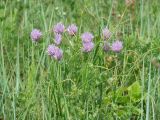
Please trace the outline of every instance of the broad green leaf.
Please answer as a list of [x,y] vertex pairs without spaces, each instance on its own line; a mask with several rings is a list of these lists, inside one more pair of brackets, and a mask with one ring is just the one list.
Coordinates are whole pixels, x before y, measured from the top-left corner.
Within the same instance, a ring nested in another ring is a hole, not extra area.
[[134,82],[131,86],[128,87],[128,94],[133,101],[136,101],[140,99],[141,91],[141,87],[138,81]]

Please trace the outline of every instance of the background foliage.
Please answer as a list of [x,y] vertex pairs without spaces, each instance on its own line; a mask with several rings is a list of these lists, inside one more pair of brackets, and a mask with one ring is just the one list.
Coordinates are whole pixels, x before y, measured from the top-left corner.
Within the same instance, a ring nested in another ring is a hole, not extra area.
[[[135,0],[134,4],[127,7],[124,0],[0,0],[0,119],[8,120],[9,119],[39,119],[82,120],[92,120],[96,119],[119,120],[160,120],[160,67],[158,68],[160,60],[160,12],[159,8],[160,4],[159,0]],[[66,26],[72,23],[76,23],[79,28],[79,32],[77,36],[73,38],[64,33],[62,48],[64,52],[64,57],[62,61],[58,62],[50,58],[46,53],[46,48],[48,44],[53,43],[53,34],[51,31],[53,25],[60,21],[63,22]],[[113,34],[111,42],[116,39],[122,40],[124,44],[124,48],[122,52],[118,54],[110,52],[104,53],[101,45],[101,31],[107,24]],[[80,34],[86,31],[93,32],[95,37],[94,41],[96,45],[93,52],[86,54],[81,53],[80,49],[81,45]],[[36,44],[32,43],[30,37],[30,33],[33,28],[38,28],[42,30],[44,35],[40,43]]]

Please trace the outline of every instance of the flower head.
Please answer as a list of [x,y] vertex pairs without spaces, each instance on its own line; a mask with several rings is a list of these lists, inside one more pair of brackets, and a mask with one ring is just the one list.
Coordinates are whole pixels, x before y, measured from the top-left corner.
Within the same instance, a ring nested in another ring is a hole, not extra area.
[[63,51],[61,49],[56,46],[52,44],[53,45],[49,45],[47,50],[48,54],[49,55],[55,59],[57,60],[61,60],[61,59],[63,56]]
[[123,48],[123,45],[121,41],[118,40],[114,42],[111,47],[112,51],[116,52],[120,52]]
[[32,40],[33,41],[37,42],[41,37],[42,35],[41,31],[37,29],[33,29],[30,35]]
[[76,34],[78,29],[76,25],[74,24],[70,24],[72,25],[68,26],[67,30],[68,34],[72,36]]
[[83,46],[82,51],[84,52],[88,52],[92,51],[92,50],[94,47],[94,43],[92,42],[86,42],[88,43],[83,43]]
[[107,27],[102,30],[102,35],[104,40],[109,39],[111,35],[111,33]]
[[54,41],[56,45],[59,45],[61,43],[62,39],[62,35],[57,33],[55,33],[55,37]]
[[106,52],[108,52],[110,49],[110,44],[106,42],[104,42],[103,50]]
[[64,25],[60,22],[56,24],[53,29],[53,32],[60,34],[62,34],[63,33],[65,29]]
[[93,33],[86,32],[82,34],[81,37],[81,38],[84,43],[91,42],[94,37],[92,34]]

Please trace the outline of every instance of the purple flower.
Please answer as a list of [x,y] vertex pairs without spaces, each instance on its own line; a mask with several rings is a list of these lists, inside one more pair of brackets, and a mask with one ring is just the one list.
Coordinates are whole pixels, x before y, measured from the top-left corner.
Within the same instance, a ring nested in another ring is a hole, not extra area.
[[60,34],[62,34],[63,33],[65,29],[64,25],[60,22],[56,24],[53,29],[53,32]]
[[86,32],[82,34],[81,37],[81,38],[84,43],[91,42],[94,37],[92,34],[93,33]]
[[37,29],[33,29],[30,35],[32,40],[33,41],[37,42],[41,37],[42,35],[41,31]]
[[109,39],[111,35],[111,33],[107,27],[102,30],[102,35],[104,40]]
[[76,25],[74,24],[70,24],[72,25],[68,26],[67,30],[69,35],[73,36],[74,35],[76,34],[78,29]]
[[62,35],[57,33],[55,33],[55,40],[54,41],[56,45],[59,45],[61,43],[62,39]]
[[53,45],[49,45],[47,50],[48,54],[49,55],[55,59],[57,60],[61,60],[61,59],[63,56],[63,51],[61,49],[56,46],[52,44]]
[[108,52],[110,49],[110,44],[106,42],[104,42],[103,50],[106,52]]
[[112,51],[116,52],[120,52],[122,50],[123,46],[122,42],[118,40],[114,42],[111,47]]
[[87,43],[83,43],[83,46],[82,51],[84,52],[88,52],[92,51],[92,50],[94,47],[94,43],[92,42],[85,42]]

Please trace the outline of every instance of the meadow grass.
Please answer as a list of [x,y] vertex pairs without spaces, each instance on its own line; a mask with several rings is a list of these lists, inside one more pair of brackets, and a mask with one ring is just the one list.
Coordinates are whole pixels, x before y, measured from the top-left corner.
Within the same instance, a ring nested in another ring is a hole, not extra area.
[[[159,0],[138,0],[132,5],[127,7],[124,0],[37,0],[0,0],[0,88],[0,119],[9,120],[39,119],[56,120],[160,120],[160,45],[160,4]],[[66,32],[63,36],[63,41],[61,46],[64,55],[62,61],[57,61],[49,57],[46,52],[47,46],[53,42],[52,26],[60,21],[66,26],[72,23],[76,23],[78,27],[78,34],[74,37],[70,37]],[[112,33],[110,41],[112,43],[115,39],[119,39],[123,41],[123,51],[117,54],[112,52],[105,53],[102,48],[101,30],[107,25]],[[93,51],[89,53],[81,53],[81,34],[86,31],[93,32],[95,46]],[[30,37],[30,33],[33,28],[39,28],[43,33],[43,37],[39,43],[33,43]]]

